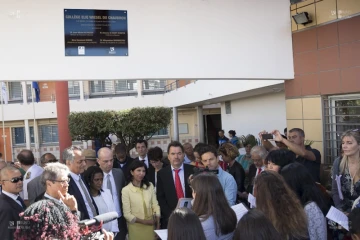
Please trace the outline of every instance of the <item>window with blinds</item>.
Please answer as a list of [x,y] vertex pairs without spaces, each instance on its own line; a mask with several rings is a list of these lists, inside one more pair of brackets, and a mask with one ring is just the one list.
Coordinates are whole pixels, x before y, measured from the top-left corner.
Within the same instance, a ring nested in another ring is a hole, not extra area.
[[163,128],[161,129],[155,133],[154,134],[153,136],[161,136],[168,135],[168,128]]
[[[26,143],[26,134],[25,127],[15,127],[13,128],[12,129],[12,136],[13,144],[16,145],[25,145]],[[35,143],[34,136],[34,128],[32,127],[31,126],[29,130],[30,132],[30,139],[31,143]]]
[[324,161],[328,164],[332,164],[336,157],[340,156],[341,142],[341,136],[344,131],[354,129],[360,129],[360,95],[349,95],[345,96],[339,96],[325,97],[323,100],[324,108],[323,106],[324,112]]
[[8,100],[11,101],[20,101],[24,100],[21,98],[23,97],[22,88],[21,82],[8,82]]
[[58,129],[57,125],[41,125],[43,126],[39,126],[40,134],[40,140],[41,144],[46,144],[57,143],[59,142],[58,137]]
[[166,80],[143,80],[143,95],[161,94],[164,94],[165,92],[165,90]]
[[135,80],[96,80],[94,81],[90,81],[90,96],[94,97],[111,96],[132,96],[137,94],[137,81]]
[[78,81],[68,81],[68,93],[70,98],[75,98],[80,97],[80,82]]

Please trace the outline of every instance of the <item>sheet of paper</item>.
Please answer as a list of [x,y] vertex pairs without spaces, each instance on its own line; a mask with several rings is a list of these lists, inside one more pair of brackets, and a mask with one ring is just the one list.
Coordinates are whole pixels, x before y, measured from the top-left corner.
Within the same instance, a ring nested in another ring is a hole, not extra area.
[[342,201],[343,199],[343,195],[341,189],[341,179],[342,175],[336,175],[336,178],[335,178],[337,185],[339,197]]
[[242,217],[242,216],[248,212],[248,209],[241,203],[236,205],[235,205],[231,207],[234,211],[237,217],[237,221],[239,221]]
[[250,192],[248,195],[248,201],[250,204],[250,208],[255,208],[256,206],[256,199]]
[[326,216],[326,218],[327,218],[337,223],[347,230],[349,231],[348,218],[344,213],[332,206]]
[[160,240],[167,240],[168,232],[168,230],[167,229],[163,229],[161,230],[154,230],[157,235],[162,239]]

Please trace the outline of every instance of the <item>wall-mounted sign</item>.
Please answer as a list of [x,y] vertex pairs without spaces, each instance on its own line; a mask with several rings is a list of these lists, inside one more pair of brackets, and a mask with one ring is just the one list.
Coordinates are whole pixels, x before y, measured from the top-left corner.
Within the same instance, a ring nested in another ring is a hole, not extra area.
[[98,10],[76,9],[65,9],[64,12],[65,47],[65,56],[128,56],[128,34],[127,11],[123,10]]

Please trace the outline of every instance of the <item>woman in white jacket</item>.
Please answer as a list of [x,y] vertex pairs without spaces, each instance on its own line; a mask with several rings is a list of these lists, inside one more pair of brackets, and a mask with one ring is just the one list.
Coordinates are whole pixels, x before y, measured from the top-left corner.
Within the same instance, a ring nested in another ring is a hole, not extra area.
[[[109,189],[102,189],[103,180],[104,176],[103,172],[100,168],[96,166],[92,166],[85,171],[83,175],[85,181],[89,188],[90,193],[92,196],[98,208],[99,214],[103,214],[109,212],[116,212],[116,211],[112,195]],[[113,220],[113,221],[103,224],[103,229],[112,232],[116,235],[119,231],[118,224],[117,220]]]

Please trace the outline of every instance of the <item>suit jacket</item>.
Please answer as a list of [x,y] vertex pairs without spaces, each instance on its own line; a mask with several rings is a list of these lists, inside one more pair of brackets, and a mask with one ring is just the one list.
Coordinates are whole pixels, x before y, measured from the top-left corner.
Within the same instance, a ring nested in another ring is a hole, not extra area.
[[41,175],[40,175],[30,181],[27,186],[28,195],[28,199],[30,203],[31,204],[35,202],[37,197],[42,194],[46,191],[45,186],[42,185],[40,181]]
[[[154,167],[152,167],[147,170],[147,175],[146,175],[148,180],[156,187],[155,180],[155,173],[156,171]],[[163,168],[168,167],[166,166],[170,165],[164,162],[163,163]]]
[[249,180],[249,184],[247,188],[247,192],[249,193],[253,193],[253,189],[254,183],[255,178],[257,169],[255,165],[256,164],[251,164],[249,168],[248,178]]
[[[157,174],[157,186],[156,190],[157,194],[157,199],[159,203],[161,211],[162,221],[162,228],[166,228],[169,216],[176,207],[178,202],[172,170],[170,165],[160,170]],[[189,176],[193,173],[193,166],[187,164],[183,164],[184,171],[185,191],[185,198],[192,198],[192,191],[188,183]]]
[[[77,201],[78,206],[78,210],[81,212],[80,219],[81,220],[89,219],[90,218],[86,207],[84,199],[79,189],[76,184],[75,180],[73,179],[71,175],[69,175],[70,180],[69,184],[68,191],[69,194],[74,196]],[[94,206],[96,210],[96,215],[98,215],[99,214],[98,209],[90,193],[89,194],[89,195]],[[88,187],[87,186],[85,183],[85,181],[83,181],[85,186]],[[89,189],[87,188],[87,189],[89,193]]]
[[128,181],[130,174],[130,168],[129,168],[131,164],[134,160],[134,159],[128,156],[126,156],[126,164],[122,167],[121,168],[120,162],[116,157],[114,158],[113,165],[113,170],[114,168],[121,169],[123,171],[126,182]]
[[126,184],[126,182],[124,174],[122,170],[117,168],[113,168],[112,171],[112,175],[113,173],[114,180],[116,187],[116,188],[120,203],[120,207],[122,205],[121,202],[121,193],[123,188]]
[[6,195],[2,193],[0,196],[0,233],[1,239],[5,239],[10,240],[14,239],[14,236],[13,236],[17,226],[17,221],[21,220],[20,219],[19,214],[25,210],[14,200]]

